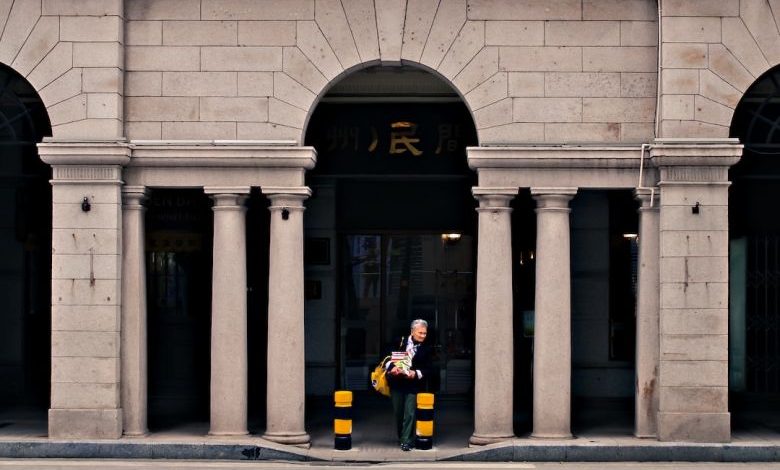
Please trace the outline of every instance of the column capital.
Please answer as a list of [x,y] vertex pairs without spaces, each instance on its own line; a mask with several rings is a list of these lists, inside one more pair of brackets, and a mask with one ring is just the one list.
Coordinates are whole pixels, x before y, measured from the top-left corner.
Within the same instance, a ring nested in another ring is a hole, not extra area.
[[721,139],[656,139],[651,148],[651,163],[660,169],[660,182],[665,183],[685,183],[692,182],[699,183],[722,182],[728,181],[728,168],[739,161],[744,147],[736,138],[725,138]]
[[568,202],[576,195],[578,188],[556,187],[531,187],[531,196],[537,201],[537,211],[542,210],[562,210],[569,211]]
[[268,208],[272,211],[277,211],[285,209],[290,210],[304,210],[303,202],[310,197],[312,193],[311,189],[305,186],[293,187],[267,187],[261,187],[262,192],[271,202],[271,206]]
[[642,211],[647,210],[658,211],[660,207],[660,188],[636,188],[634,191],[634,198],[641,203],[639,210]]
[[515,198],[519,191],[519,187],[472,187],[472,195],[479,201],[480,206],[477,210],[487,209],[488,210],[507,210],[511,211],[510,205],[511,201]]
[[143,210],[146,208],[143,204],[146,200],[149,194],[148,188],[144,186],[124,186],[121,188],[123,208],[128,209]]
[[204,187],[204,193],[210,196],[214,203],[212,207],[213,211],[226,210],[245,210],[243,204],[250,192],[251,188],[249,187]]

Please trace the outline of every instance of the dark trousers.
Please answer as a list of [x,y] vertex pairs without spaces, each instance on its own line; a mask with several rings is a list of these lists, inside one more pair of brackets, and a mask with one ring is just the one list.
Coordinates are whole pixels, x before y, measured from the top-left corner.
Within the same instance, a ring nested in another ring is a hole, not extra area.
[[397,433],[398,438],[402,444],[406,444],[413,445],[414,441],[415,409],[416,410],[416,393],[408,393],[391,389],[391,396]]

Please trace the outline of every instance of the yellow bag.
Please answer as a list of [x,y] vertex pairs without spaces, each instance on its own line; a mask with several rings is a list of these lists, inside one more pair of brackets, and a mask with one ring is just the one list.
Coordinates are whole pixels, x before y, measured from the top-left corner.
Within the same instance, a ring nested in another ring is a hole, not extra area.
[[371,382],[372,386],[376,391],[385,396],[390,396],[390,387],[386,375],[386,371],[385,367],[386,363],[390,358],[390,356],[387,356],[377,365],[371,374]]

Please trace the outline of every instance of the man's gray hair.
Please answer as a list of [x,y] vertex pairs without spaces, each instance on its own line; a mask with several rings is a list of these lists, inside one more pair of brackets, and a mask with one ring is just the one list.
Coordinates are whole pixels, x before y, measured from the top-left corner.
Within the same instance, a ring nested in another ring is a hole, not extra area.
[[425,327],[426,328],[428,327],[428,323],[426,320],[422,319],[416,319],[412,321],[410,326],[412,331],[413,330],[419,326]]

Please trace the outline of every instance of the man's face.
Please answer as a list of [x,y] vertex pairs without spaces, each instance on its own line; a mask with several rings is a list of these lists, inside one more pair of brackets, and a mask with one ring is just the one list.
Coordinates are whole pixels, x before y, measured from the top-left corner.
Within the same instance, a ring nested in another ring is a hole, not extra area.
[[427,327],[419,325],[412,329],[411,335],[414,341],[419,343],[424,342],[427,335]]

